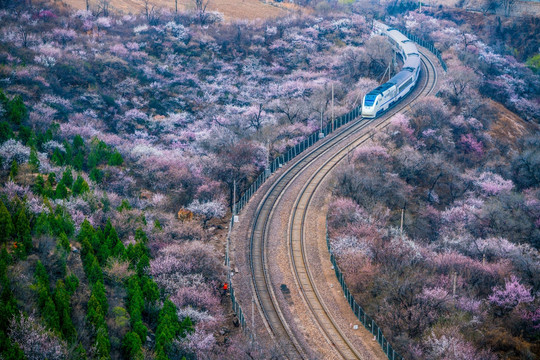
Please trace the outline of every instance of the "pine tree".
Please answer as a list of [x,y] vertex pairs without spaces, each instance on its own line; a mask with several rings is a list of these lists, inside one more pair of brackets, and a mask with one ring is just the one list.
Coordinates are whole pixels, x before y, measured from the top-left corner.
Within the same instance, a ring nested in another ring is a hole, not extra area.
[[10,124],[5,121],[1,121],[0,124],[0,142],[3,142],[11,138],[13,138],[13,132],[11,128]]
[[92,294],[96,296],[96,297],[100,303],[101,308],[103,311],[104,317],[108,312],[108,305],[105,288],[103,282],[104,281],[98,281],[92,285]]
[[156,343],[155,347],[157,356],[157,359],[167,359],[166,355],[174,338],[178,336],[185,337],[187,333],[193,332],[193,326],[190,319],[179,322],[176,312],[176,307],[168,298],[164,303],[158,317],[158,325],[156,331]]
[[127,307],[130,317],[132,324],[142,319],[142,312],[144,308],[144,301],[142,291],[140,287],[138,276],[134,275],[128,279],[127,288]]
[[114,248],[112,250],[112,255],[117,258],[124,259],[125,259],[126,255],[126,250],[124,244],[123,245],[122,241],[118,241]]
[[7,271],[7,267],[10,265],[11,261],[11,257],[7,251],[5,244],[1,249],[0,252],[0,277],[4,276],[5,275]]
[[51,172],[48,175],[47,183],[52,187],[56,184],[56,174]]
[[99,164],[99,158],[98,154],[94,151],[91,151],[88,157],[87,164],[88,167],[91,168],[97,168],[97,167]]
[[108,332],[106,327],[102,326],[97,329],[97,333],[95,343],[96,354],[98,359],[110,359],[110,344]]
[[54,303],[52,297],[48,296],[45,302],[45,304],[42,310],[42,315],[48,327],[53,330],[60,330],[60,320]]
[[28,219],[26,215],[26,211],[22,208],[21,208],[18,213],[16,218],[15,227],[16,240],[22,245],[25,253],[27,254],[31,251],[32,247],[32,240],[30,226]]
[[37,172],[39,170],[40,162],[39,158],[38,157],[36,149],[33,146],[30,153],[29,161],[29,165],[30,165],[33,172]]
[[13,123],[19,125],[27,116],[28,112],[26,107],[21,97],[17,96],[9,102],[6,107],[8,119]]
[[121,212],[125,210],[131,210],[131,206],[127,200],[125,199],[123,199],[120,205],[117,207],[117,211],[119,211]]
[[120,153],[117,153],[119,152],[115,150],[115,152],[110,156],[108,164],[112,166],[119,166],[123,164],[123,159]]
[[111,256],[111,252],[110,245],[107,239],[106,241],[100,244],[98,249],[97,250],[96,255],[98,259],[100,264],[104,265],[105,264],[107,259]]
[[99,300],[92,292],[87,306],[87,321],[97,329],[98,328],[105,325],[105,320],[104,313]]
[[19,125],[28,115],[28,111],[23,101],[21,96],[17,96],[11,100],[7,106],[7,115],[9,120],[15,124]]
[[66,157],[68,164],[70,161],[70,159],[73,159],[73,151],[72,147],[68,141],[64,140],[62,144],[63,144],[65,151],[65,159]]
[[0,199],[0,243],[6,243],[10,239],[13,232],[13,225],[11,215],[4,204]]
[[33,186],[33,191],[38,194],[41,195],[44,193],[45,183],[43,176],[40,173],[36,178],[36,180]]
[[44,212],[42,212],[37,218],[34,227],[34,233],[38,235],[41,235],[50,233],[51,231],[48,215]]
[[84,160],[84,154],[81,150],[81,152],[78,152],[73,159],[72,164],[75,170],[76,169],[77,171],[81,171],[83,170]]
[[79,195],[85,193],[89,191],[89,187],[87,182],[80,176],[79,175],[73,185],[73,192],[75,195]]
[[47,272],[41,261],[38,260],[34,273],[35,283],[35,289],[38,295],[38,305],[42,310],[45,306],[47,301],[50,296],[49,285],[49,277]]
[[142,288],[144,299],[145,299],[147,303],[152,304],[156,302],[159,298],[160,294],[159,289],[157,285],[154,280],[153,280],[146,275],[140,280],[144,283],[143,284]]
[[69,274],[71,275],[67,276],[65,280],[66,290],[69,294],[71,297],[79,286],[79,280],[75,274]]
[[73,140],[73,147],[75,151],[81,151],[84,146],[84,140],[80,135],[76,135]]
[[61,166],[65,164],[65,158],[63,153],[57,148],[55,148],[51,157],[51,161],[56,164],[56,165]]
[[56,199],[64,199],[67,197],[68,193],[68,191],[66,186],[61,180],[56,187],[55,196]]
[[136,229],[135,234],[135,240],[138,241],[142,242],[143,244],[147,244],[148,240],[148,239],[146,234],[140,227]]
[[65,185],[66,187],[71,188],[73,184],[73,177],[71,169],[67,168],[64,172],[61,180]]
[[100,282],[103,282],[103,274],[100,266],[98,260],[94,257],[92,262],[90,265],[87,275],[90,283],[93,284]]
[[122,344],[123,351],[126,359],[143,360],[144,358],[142,351],[142,344],[141,340],[138,335],[134,332],[130,330],[124,337]]
[[111,226],[107,235],[107,242],[109,246],[111,249],[115,247],[118,242],[120,241],[116,231],[114,227]]
[[18,164],[16,160],[13,160],[11,164],[10,170],[9,177],[11,180],[14,180],[18,173]]
[[63,249],[65,249],[68,253],[71,249],[71,248],[69,240],[67,236],[64,232],[62,232],[59,237],[59,242]]
[[110,234],[113,227],[111,222],[110,218],[108,218],[106,223],[103,229],[103,237],[104,239],[108,237]]
[[182,321],[180,325],[180,336],[184,338],[187,334],[192,333],[194,332],[194,328],[193,323],[190,317],[188,316],[186,316]]
[[60,321],[60,328],[62,333],[66,339],[73,340],[76,334],[76,331],[74,327],[71,319],[71,315],[70,296],[66,289],[66,287],[62,280],[58,280],[56,286],[54,297],[56,308]]
[[104,172],[96,167],[92,167],[90,172],[89,175],[90,179],[99,184],[102,182],[104,176]]
[[77,241],[82,242],[82,240],[86,238],[90,243],[91,245],[92,241],[92,236],[93,238],[95,234],[95,230],[94,228],[86,218],[82,223],[80,229],[79,233],[77,236]]
[[136,267],[137,271],[137,274],[142,277],[145,273],[145,269],[149,267],[150,263],[149,257],[145,254],[143,254],[140,258],[139,262],[138,262]]
[[134,331],[139,337],[143,343],[146,342],[146,339],[148,331],[147,327],[143,324],[142,320],[139,320],[132,324],[133,331]]

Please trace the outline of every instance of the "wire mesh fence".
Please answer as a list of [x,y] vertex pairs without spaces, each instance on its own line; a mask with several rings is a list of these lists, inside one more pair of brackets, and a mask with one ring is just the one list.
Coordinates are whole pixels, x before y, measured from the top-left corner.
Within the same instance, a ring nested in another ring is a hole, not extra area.
[[230,267],[230,260],[229,251],[230,241],[230,237],[234,224],[234,216],[230,219],[229,227],[227,237],[226,244],[225,265],[227,269],[227,278],[228,288],[232,305],[232,309],[238,320],[239,325],[241,326],[245,334],[253,341],[253,335],[247,326],[247,325],[244,313],[236,297],[235,291],[232,284],[232,279]]
[[360,322],[374,337],[374,338],[379,344],[384,352],[390,360],[403,360],[404,358],[395,351],[383,334],[381,329],[369,315],[367,315],[363,308],[358,304],[349,290],[345,282],[343,273],[340,270],[332,251],[328,235],[326,237],[328,250],[330,254],[330,259],[337,278],[342,288],[345,297],[352,311]]
[[359,105],[349,112],[336,118],[332,121],[328,119],[326,124],[323,128],[312,133],[303,141],[292,147],[286,152],[277,157],[268,165],[267,170],[262,172],[251,184],[244,192],[236,204],[237,211],[240,212],[259,188],[263,185],[270,175],[277,171],[283,166],[301,154],[307,149],[315,144],[321,139],[325,137],[341,127],[360,117],[361,111],[361,106]]

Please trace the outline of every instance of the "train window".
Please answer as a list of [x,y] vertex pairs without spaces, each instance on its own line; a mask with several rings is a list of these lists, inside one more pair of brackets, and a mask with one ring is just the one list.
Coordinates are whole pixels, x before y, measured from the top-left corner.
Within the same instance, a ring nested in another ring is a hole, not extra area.
[[401,93],[407,86],[411,84],[413,79],[411,78],[413,77],[410,78],[399,87],[399,92]]
[[377,96],[375,95],[371,95],[367,94],[365,98],[364,103],[365,106],[372,106],[375,101]]

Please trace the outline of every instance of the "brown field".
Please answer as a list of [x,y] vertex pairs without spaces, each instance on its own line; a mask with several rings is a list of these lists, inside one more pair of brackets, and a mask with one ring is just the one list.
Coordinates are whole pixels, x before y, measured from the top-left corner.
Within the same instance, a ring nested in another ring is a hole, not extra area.
[[[250,20],[272,18],[283,16],[290,11],[295,11],[300,9],[291,4],[277,3],[270,0],[266,2],[258,0],[210,0],[208,8],[211,11],[218,11],[224,14],[226,19],[246,19]],[[110,8],[114,11],[127,14],[137,14],[144,10],[144,0],[110,0]],[[175,6],[175,0],[150,0],[150,3],[156,7],[166,7],[174,10]],[[63,2],[77,9],[86,9],[86,0],[63,0]],[[194,9],[193,0],[178,0],[178,10],[182,11]],[[91,8],[97,8],[99,0],[90,0],[90,4]]]

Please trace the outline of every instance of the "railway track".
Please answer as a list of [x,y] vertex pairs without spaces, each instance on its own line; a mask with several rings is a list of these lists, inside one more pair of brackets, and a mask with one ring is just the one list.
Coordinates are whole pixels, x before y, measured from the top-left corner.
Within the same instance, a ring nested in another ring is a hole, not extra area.
[[[253,288],[258,301],[258,306],[267,330],[279,345],[283,356],[290,359],[307,359],[309,352],[301,346],[302,342],[288,324],[277,301],[268,270],[267,241],[270,235],[269,223],[283,194],[289,189],[292,183],[310,167],[318,166],[297,197],[290,215],[288,235],[289,253],[296,283],[304,301],[311,313],[310,317],[316,322],[328,344],[332,346],[337,356],[346,359],[356,359],[362,357],[343,333],[330,314],[314,284],[313,277],[306,258],[305,227],[306,214],[314,193],[325,178],[347,154],[351,148],[359,146],[370,138],[372,131],[386,127],[390,118],[396,113],[407,110],[418,98],[431,94],[437,81],[437,73],[433,62],[422,53],[422,78],[415,90],[380,118],[370,121],[362,119],[353,122],[330,136],[289,166],[271,186],[256,209],[254,222],[250,234],[250,263]],[[329,157],[322,165],[318,164],[323,156]]]

